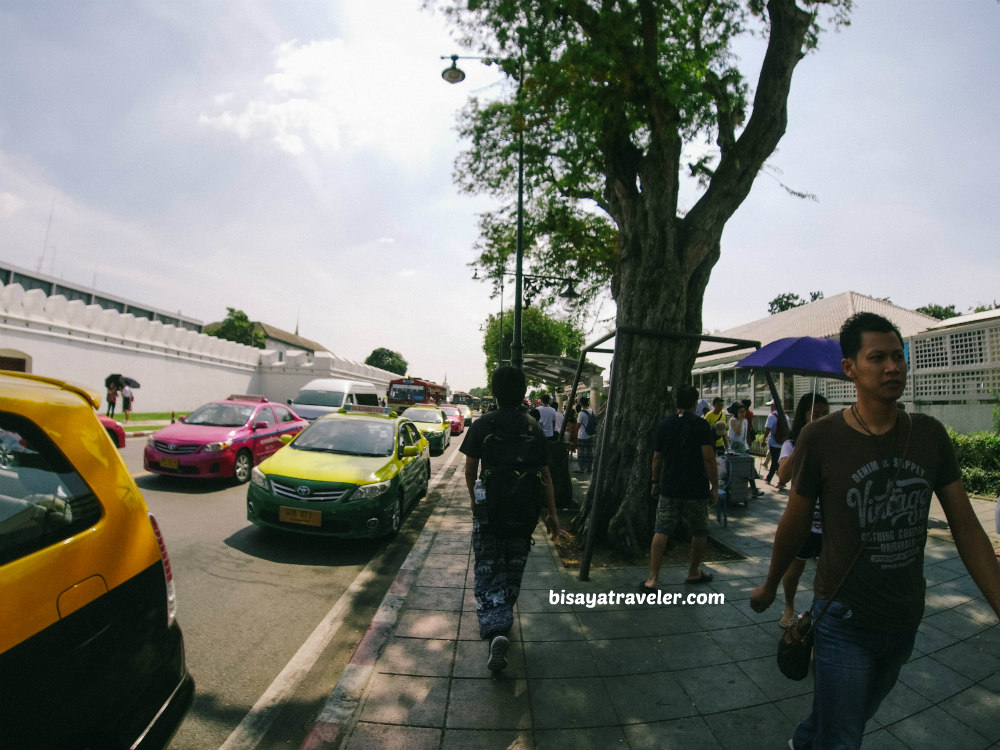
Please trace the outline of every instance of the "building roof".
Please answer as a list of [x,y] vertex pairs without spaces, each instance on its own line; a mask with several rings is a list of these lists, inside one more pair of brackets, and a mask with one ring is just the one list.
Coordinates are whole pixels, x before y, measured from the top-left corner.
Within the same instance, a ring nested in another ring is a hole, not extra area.
[[989,320],[1000,318],[1000,309],[993,309],[985,311],[958,316],[939,321],[928,328],[934,330],[948,328],[973,323],[977,323]]
[[[759,341],[762,346],[778,339],[794,336],[838,337],[841,326],[846,319],[858,312],[871,312],[884,316],[897,326],[905,339],[940,323],[936,318],[898,306],[884,300],[848,291],[834,296],[818,300],[718,333],[719,336]],[[745,350],[721,357],[698,362],[698,369],[716,367],[720,364],[741,359],[753,350]],[[707,342],[701,345],[701,352],[711,351],[712,345]]]
[[272,325],[260,322],[255,322],[254,326],[264,334],[266,338],[274,340],[312,353],[319,352],[328,352],[329,350],[316,342],[300,336],[296,334],[285,331]]

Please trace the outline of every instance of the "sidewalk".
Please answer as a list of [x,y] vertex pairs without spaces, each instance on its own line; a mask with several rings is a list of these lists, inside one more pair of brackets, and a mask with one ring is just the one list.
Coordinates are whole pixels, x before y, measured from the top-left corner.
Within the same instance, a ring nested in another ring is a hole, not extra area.
[[[745,560],[705,563],[716,577],[708,587],[682,585],[687,563],[664,566],[660,589],[665,593],[722,593],[724,604],[650,606],[551,604],[561,594],[632,593],[647,573],[645,566],[591,569],[590,582],[580,582],[577,570],[566,570],[539,525],[516,610],[509,668],[494,678],[486,669],[487,647],[477,634],[470,541],[471,525],[461,455],[439,485],[440,501],[302,748],[626,748],[785,748],[794,728],[811,706],[812,677],[797,683],[782,677],[775,664],[781,599],[761,616],[749,609],[749,594],[766,573],[774,530],[785,504],[784,496],[759,483],[767,494],[746,507],[731,508],[727,529],[712,522],[711,536],[745,556]],[[869,726],[865,748],[955,748],[1000,750],[1000,628],[960,562],[935,499],[926,553],[927,607],[914,652],[897,685]],[[814,563],[808,564],[797,598],[800,609],[807,605]],[[988,531],[993,532],[993,501],[974,501]]]

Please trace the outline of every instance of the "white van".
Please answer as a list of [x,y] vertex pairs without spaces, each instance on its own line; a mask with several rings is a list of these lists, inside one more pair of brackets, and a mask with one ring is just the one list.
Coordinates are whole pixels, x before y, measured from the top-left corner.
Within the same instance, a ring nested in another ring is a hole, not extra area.
[[379,406],[379,394],[373,383],[335,379],[316,379],[305,384],[294,399],[288,401],[289,405],[296,414],[303,418],[311,421],[324,415],[338,410],[348,403],[360,405]]

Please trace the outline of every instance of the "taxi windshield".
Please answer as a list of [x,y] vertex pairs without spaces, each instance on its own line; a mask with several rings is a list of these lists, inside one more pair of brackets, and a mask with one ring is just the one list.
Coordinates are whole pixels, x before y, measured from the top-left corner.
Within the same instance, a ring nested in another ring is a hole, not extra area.
[[391,456],[394,446],[394,424],[369,420],[337,419],[320,419],[313,423],[290,444],[291,449],[361,456]]
[[411,408],[406,411],[405,416],[414,422],[427,423],[442,423],[442,418],[440,410],[434,409],[417,409]]
[[192,425],[230,427],[236,427],[245,425],[253,413],[253,406],[230,403],[211,403],[202,406],[190,413],[184,420],[185,424]]

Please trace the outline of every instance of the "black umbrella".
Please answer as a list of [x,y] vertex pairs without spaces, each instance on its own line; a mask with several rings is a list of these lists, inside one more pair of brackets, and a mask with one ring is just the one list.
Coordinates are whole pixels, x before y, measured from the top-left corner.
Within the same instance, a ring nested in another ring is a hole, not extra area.
[[132,388],[140,388],[140,383],[134,379],[126,376],[119,376],[119,382],[122,386],[127,385]]
[[122,376],[119,374],[109,374],[105,379],[104,383],[106,388],[110,388],[114,385],[121,389],[121,382]]

